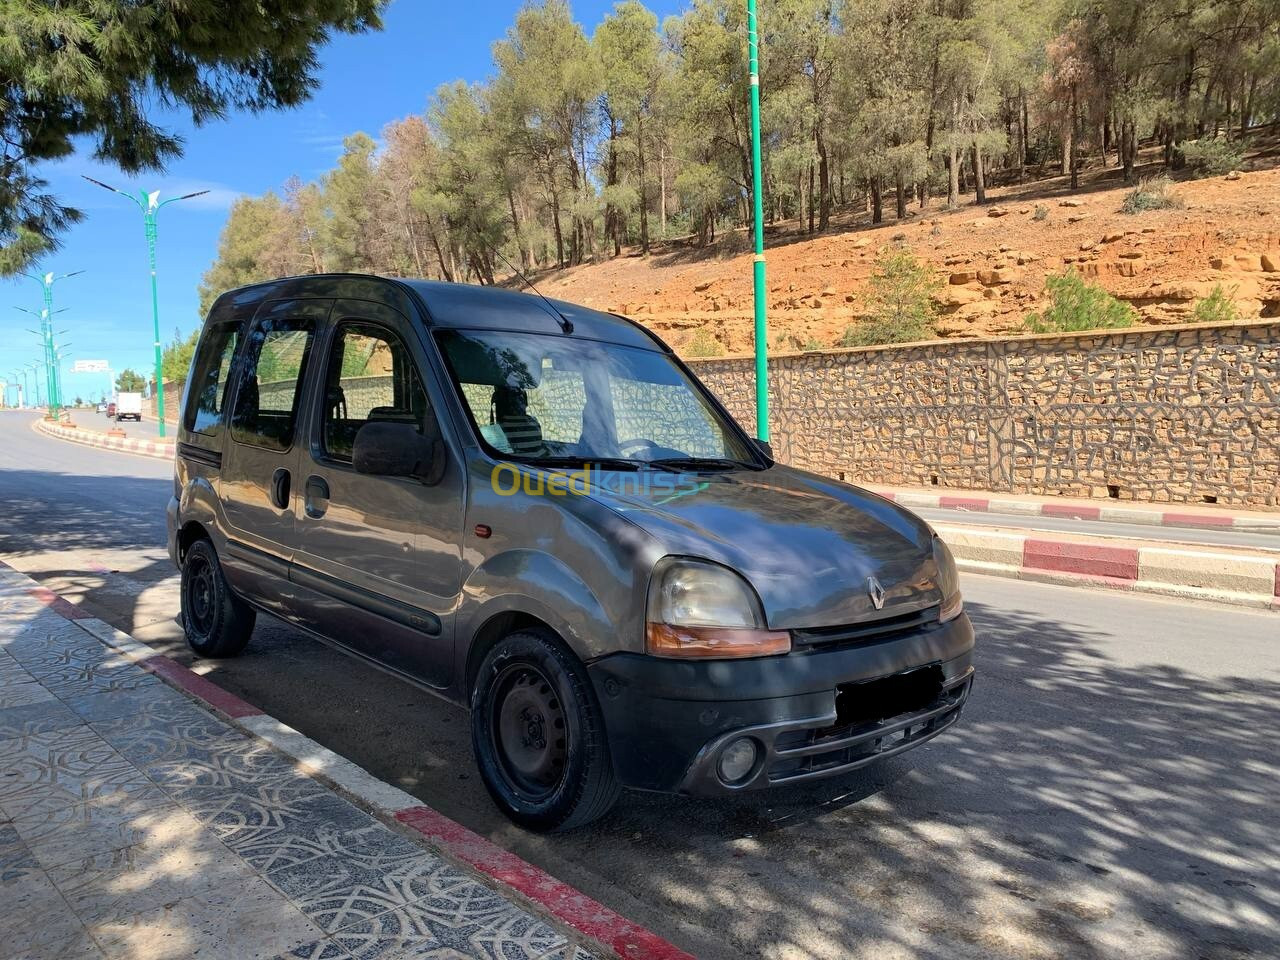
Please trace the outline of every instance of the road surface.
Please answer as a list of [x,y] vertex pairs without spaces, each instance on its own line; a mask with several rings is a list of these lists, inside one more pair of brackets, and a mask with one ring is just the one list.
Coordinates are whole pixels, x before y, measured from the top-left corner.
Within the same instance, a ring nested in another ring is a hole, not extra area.
[[[140,421],[127,420],[118,422],[98,412],[95,407],[77,409],[70,412],[72,422],[81,428],[104,432],[113,429],[123,430],[127,437],[145,440],[158,439],[158,422],[153,419],[145,418]],[[166,426],[166,439],[172,439],[176,434],[177,428],[175,424],[169,422]]]
[[[841,780],[727,802],[630,794],[598,825],[566,835],[540,837],[511,826],[492,808],[471,762],[465,714],[264,616],[244,657],[195,665],[212,680],[700,957],[837,958],[1250,958],[1280,956],[1280,753],[1274,734],[1280,727],[1280,615],[1210,605],[979,577],[964,578],[968,608],[980,633],[979,678],[961,726],[914,752]],[[165,555],[163,505],[171,488],[170,467],[162,462],[59,442],[31,432],[29,415],[0,416],[0,558],[79,601],[94,614],[192,664],[175,623],[177,581]]]

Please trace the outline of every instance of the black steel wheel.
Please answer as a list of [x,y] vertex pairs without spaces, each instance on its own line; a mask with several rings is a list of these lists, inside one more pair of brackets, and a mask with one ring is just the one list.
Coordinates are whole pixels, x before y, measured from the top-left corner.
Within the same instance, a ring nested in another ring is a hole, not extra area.
[[200,656],[213,658],[232,657],[242,652],[252,632],[256,620],[254,610],[232,592],[226,582],[214,548],[208,540],[202,539],[190,545],[183,559],[180,594],[182,623],[188,645]]
[[471,696],[473,745],[483,781],[496,803],[518,824],[540,831],[561,830],[583,825],[604,815],[612,807],[620,791],[614,774],[601,714],[581,662],[549,631],[531,629],[510,634],[489,651],[479,670]]
[[507,665],[495,680],[495,693],[487,706],[494,714],[489,720],[494,752],[502,772],[511,787],[533,801],[543,800],[553,792],[563,776],[568,755],[565,717],[563,707],[549,680],[536,666],[518,662]]

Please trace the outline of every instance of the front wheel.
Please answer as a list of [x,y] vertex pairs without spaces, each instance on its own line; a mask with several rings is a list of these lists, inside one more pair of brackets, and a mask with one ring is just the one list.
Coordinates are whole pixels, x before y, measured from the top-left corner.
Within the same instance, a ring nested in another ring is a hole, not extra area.
[[484,659],[471,695],[473,747],[484,784],[499,807],[516,823],[537,831],[565,830],[591,823],[608,812],[621,792],[610,759],[602,715],[582,665],[547,630],[531,629],[513,633],[499,642]]
[[181,618],[187,642],[193,651],[203,657],[217,658],[232,657],[241,653],[248,642],[256,619],[254,610],[232,592],[225,579],[214,548],[208,540],[201,539],[192,544],[183,558],[181,577]]

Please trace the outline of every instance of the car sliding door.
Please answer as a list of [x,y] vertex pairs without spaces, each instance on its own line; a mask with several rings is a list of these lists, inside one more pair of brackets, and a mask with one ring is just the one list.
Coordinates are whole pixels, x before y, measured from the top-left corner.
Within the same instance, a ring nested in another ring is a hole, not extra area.
[[332,304],[332,300],[269,301],[261,307],[249,329],[240,358],[238,384],[230,420],[230,441],[225,445],[219,493],[227,529],[226,557],[221,558],[233,588],[276,613],[289,616],[288,566],[295,548],[294,502],[298,495],[297,470],[302,402],[314,340]]

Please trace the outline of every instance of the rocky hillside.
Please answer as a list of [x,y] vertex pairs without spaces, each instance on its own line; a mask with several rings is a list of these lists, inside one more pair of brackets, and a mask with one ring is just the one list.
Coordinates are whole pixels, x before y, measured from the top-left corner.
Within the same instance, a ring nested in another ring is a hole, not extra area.
[[[1127,215],[1120,210],[1129,191],[1114,168],[1089,171],[1074,193],[1064,177],[990,190],[988,205],[911,210],[904,221],[894,221],[889,207],[884,224],[872,228],[867,212],[845,213],[826,236],[808,237],[795,222],[770,227],[767,252],[771,335],[774,348],[801,349],[835,345],[861,312],[861,294],[881,249],[901,242],[937,270],[941,284],[936,332],[939,337],[987,337],[1022,332],[1025,315],[1043,306],[1045,277],[1072,267],[1133,305],[1147,324],[1185,322],[1195,303],[1220,284],[1245,318],[1280,316],[1280,162],[1273,151],[1251,155],[1242,170],[1213,179],[1176,181],[1171,190],[1181,207]],[[752,345],[751,257],[745,236],[738,231],[709,249],[678,241],[659,248],[647,259],[635,255],[557,273],[538,282],[548,294],[627,314],[652,327],[685,353],[696,331],[705,328],[725,353],[749,352]],[[1159,172],[1153,156],[1142,173]]]

